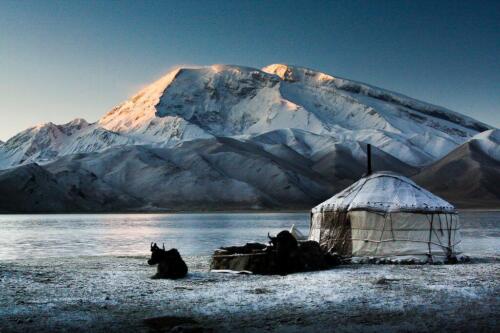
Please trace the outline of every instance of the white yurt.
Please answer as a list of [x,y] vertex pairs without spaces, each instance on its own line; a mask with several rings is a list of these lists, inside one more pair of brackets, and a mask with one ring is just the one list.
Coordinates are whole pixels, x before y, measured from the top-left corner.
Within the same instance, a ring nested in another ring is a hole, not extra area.
[[454,207],[449,203],[417,185],[411,180],[401,175],[391,172],[376,172],[365,177],[312,209],[309,239],[317,241],[324,250],[337,253],[343,256],[352,257],[355,262],[369,259],[395,261],[405,260],[423,262],[436,262],[454,258],[460,253],[460,228],[458,215]]

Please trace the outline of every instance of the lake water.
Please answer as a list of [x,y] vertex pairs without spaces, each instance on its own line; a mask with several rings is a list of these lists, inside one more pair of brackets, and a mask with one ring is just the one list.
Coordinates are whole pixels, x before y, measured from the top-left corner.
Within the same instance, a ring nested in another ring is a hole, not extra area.
[[[86,214],[64,215],[0,215],[0,260],[31,258],[113,255],[149,255],[149,242],[165,243],[166,248],[178,248],[182,255],[208,255],[221,246],[244,244],[251,241],[266,242],[268,232],[274,234],[295,224],[306,235],[309,227],[309,213],[305,213],[211,213],[189,214]],[[463,211],[461,215],[463,241],[462,246],[466,253],[473,256],[492,256],[497,257],[500,253],[500,211]]]

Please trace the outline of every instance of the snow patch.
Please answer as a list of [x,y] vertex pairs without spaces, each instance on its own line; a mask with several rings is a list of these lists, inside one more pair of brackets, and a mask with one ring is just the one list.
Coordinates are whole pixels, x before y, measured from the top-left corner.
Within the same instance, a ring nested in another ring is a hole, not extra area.
[[492,130],[485,131],[481,133],[474,136],[470,141],[477,143],[482,151],[489,156],[495,160],[500,161],[500,129],[490,129]]

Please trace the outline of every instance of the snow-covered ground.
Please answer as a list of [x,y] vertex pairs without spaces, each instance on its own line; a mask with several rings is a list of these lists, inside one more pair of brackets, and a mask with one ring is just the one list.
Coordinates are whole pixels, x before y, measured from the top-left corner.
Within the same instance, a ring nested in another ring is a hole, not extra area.
[[[293,223],[305,232],[308,214],[183,214],[161,215],[48,215],[0,216],[0,332],[53,332],[57,331],[86,332],[154,332],[167,331],[175,325],[196,321],[203,331],[228,332],[258,332],[267,331],[306,332],[333,331],[337,332],[456,331],[496,331],[500,308],[500,211],[461,211],[463,249],[471,258],[471,262],[457,265],[347,265],[324,271],[277,276],[233,275],[209,272],[210,250],[222,245],[240,244],[252,240],[264,241],[268,230],[272,235]],[[191,270],[187,278],[175,281],[150,279],[157,269],[146,264],[149,240],[165,242],[168,247],[178,247]],[[143,320],[160,317],[154,321]]]
[[[250,332],[273,331],[304,332],[333,331],[337,332],[364,331],[374,332],[409,331],[495,331],[500,311],[499,265],[498,256],[478,258],[467,264],[434,266],[360,265],[345,266],[326,271],[277,276],[233,275],[208,272],[210,257],[202,256],[185,258],[190,268],[189,277],[179,280],[152,280],[156,268],[146,265],[146,257],[104,257],[57,258],[0,262],[0,332],[43,331],[49,332],[60,331],[112,332],[117,331],[167,331],[177,325],[201,327],[202,331],[243,331]],[[164,317],[155,321],[144,321],[144,318]]]

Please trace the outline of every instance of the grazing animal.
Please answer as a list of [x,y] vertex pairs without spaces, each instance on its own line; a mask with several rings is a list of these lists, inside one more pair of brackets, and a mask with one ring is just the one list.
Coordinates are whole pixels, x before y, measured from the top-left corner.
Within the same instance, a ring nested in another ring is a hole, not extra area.
[[156,275],[152,278],[161,278],[174,279],[186,277],[188,270],[187,266],[181,257],[178,251],[174,248],[167,251],[166,252],[164,244],[163,248],[159,248],[156,243],[151,243],[151,250],[152,254],[150,259],[148,261],[148,265],[154,265],[158,264],[157,271]]

